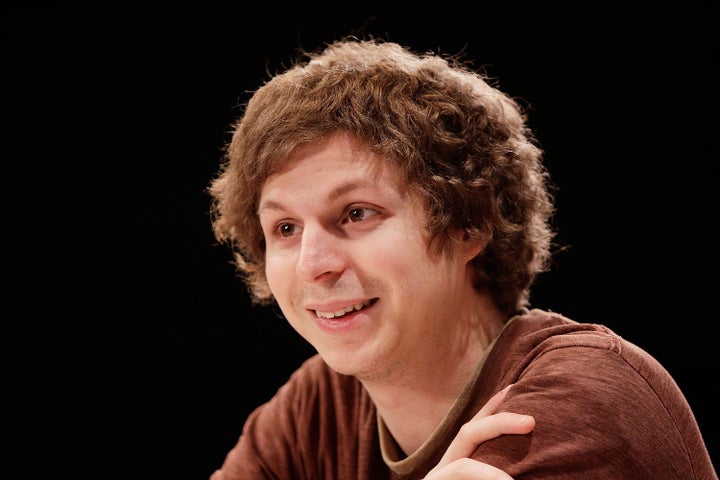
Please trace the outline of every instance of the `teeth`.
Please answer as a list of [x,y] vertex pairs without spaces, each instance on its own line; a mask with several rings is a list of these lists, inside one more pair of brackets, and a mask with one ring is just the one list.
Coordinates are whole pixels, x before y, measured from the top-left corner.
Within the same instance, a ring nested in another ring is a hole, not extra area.
[[343,309],[338,310],[330,312],[315,311],[317,317],[322,318],[326,318],[330,319],[344,316],[346,314],[351,312],[360,310],[368,305],[372,302],[369,300],[364,302],[348,306]]

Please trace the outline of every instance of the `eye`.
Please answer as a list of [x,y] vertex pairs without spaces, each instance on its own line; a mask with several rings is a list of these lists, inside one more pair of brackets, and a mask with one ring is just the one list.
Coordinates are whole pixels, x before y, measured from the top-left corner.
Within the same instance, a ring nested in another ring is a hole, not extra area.
[[284,237],[288,237],[293,235],[298,232],[298,226],[291,223],[282,223],[277,226],[277,232],[279,236]]
[[378,211],[370,208],[356,207],[352,207],[347,211],[346,215],[343,219],[343,223],[352,222],[360,222],[365,220],[379,213]]

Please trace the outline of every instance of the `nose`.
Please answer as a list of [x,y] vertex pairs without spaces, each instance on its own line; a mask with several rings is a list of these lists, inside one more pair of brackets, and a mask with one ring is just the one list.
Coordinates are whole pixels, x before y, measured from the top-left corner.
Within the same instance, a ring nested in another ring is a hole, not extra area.
[[319,225],[310,225],[306,224],[303,229],[299,256],[296,265],[296,272],[300,279],[307,282],[314,282],[332,280],[336,279],[346,267],[347,260],[343,247],[343,242],[341,238]]

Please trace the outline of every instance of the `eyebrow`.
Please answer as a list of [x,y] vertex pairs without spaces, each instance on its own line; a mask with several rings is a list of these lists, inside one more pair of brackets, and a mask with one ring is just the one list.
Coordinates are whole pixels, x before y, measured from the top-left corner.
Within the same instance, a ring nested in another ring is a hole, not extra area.
[[348,181],[331,190],[331,191],[326,199],[331,202],[336,200],[349,192],[363,188],[366,188],[374,186],[374,184],[370,182],[364,181]]
[[[354,180],[352,181],[348,181],[339,185],[328,193],[327,200],[330,203],[335,201],[350,192],[363,188],[374,187],[373,183],[365,181],[358,181]],[[274,210],[281,211],[285,209],[282,204],[273,200],[267,200],[258,207],[258,213],[264,210]]]

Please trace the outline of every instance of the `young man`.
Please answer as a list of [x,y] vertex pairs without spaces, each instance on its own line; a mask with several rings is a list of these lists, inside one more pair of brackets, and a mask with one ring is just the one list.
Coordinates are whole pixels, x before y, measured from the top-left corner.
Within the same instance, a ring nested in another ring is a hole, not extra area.
[[549,221],[554,209],[542,152],[526,124],[523,111],[511,98],[489,85],[481,75],[446,57],[416,54],[391,42],[342,40],[275,77],[255,92],[235,127],[222,170],[212,184],[214,232],[234,249],[237,265],[258,304],[277,303],[291,326],[317,349],[270,401],[252,412],[239,439],[212,480],[279,478],[396,479],[485,478],[624,479],[717,479],[689,404],[667,371],[647,353],[602,326],[579,323],[556,313],[530,308],[529,291],[537,275],[547,269],[553,236]]

